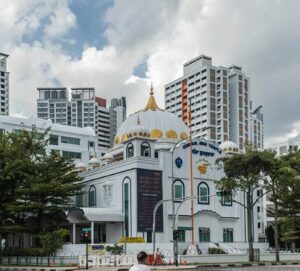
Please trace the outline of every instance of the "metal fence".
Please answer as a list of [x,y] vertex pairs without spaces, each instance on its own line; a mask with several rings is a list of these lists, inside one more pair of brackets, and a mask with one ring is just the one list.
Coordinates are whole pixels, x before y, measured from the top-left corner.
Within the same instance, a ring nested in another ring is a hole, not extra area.
[[79,260],[78,256],[68,256],[40,257],[12,256],[6,256],[0,258],[0,264],[4,265],[25,266],[74,266],[78,266],[79,264]]

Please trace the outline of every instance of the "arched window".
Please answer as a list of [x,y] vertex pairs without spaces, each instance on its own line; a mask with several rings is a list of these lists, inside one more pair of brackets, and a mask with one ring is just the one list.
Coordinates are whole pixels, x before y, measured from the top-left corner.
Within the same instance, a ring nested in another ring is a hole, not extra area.
[[174,199],[177,201],[181,201],[185,196],[185,190],[184,183],[180,180],[178,179],[174,181],[173,186]]
[[147,157],[151,157],[151,149],[149,143],[145,142],[144,141],[141,145],[141,156]]
[[201,204],[209,204],[209,187],[206,182],[201,182],[200,184],[199,182],[198,189],[198,203]]
[[95,206],[96,204],[96,189],[94,185],[92,185],[91,187],[90,185],[89,192],[89,206]]
[[134,156],[134,147],[132,143],[129,143],[127,146],[126,153],[126,157],[129,158]]
[[132,223],[131,210],[131,180],[129,177],[125,177],[122,182],[123,188],[123,204],[124,222],[124,236],[128,237],[131,236],[132,231],[131,228]]

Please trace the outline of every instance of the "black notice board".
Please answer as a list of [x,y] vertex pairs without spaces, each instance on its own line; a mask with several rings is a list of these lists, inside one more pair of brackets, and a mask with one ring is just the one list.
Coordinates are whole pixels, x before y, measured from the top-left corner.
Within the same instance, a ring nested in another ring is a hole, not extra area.
[[[137,169],[137,232],[143,232],[152,231],[153,219],[153,211],[156,203],[162,199],[162,173],[161,171],[142,169]],[[156,232],[163,232],[163,210],[162,205],[158,209],[156,213]]]

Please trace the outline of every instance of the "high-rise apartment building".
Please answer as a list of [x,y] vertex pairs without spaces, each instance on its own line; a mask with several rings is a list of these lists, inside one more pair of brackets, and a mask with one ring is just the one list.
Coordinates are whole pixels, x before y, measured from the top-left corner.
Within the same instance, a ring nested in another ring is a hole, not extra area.
[[212,66],[212,58],[204,55],[199,56],[187,62],[183,66],[183,76],[165,85],[165,109],[178,115],[188,125],[189,102],[191,106],[192,116],[192,132],[198,134],[202,137],[220,144],[224,141],[230,140],[238,144],[240,150],[243,150],[245,142],[249,141],[250,101],[249,102],[250,90],[250,79],[243,72],[241,67],[234,65],[230,67],[216,66]]
[[119,99],[115,98],[111,100],[111,104],[109,108],[106,107],[106,100],[95,96],[95,88],[71,88],[70,100],[69,101],[68,89],[64,87],[60,88],[38,88],[39,94],[37,102],[37,117],[44,119],[51,119],[53,123],[57,123],[77,127],[93,127],[98,138],[98,148],[100,148],[102,153],[107,152],[107,149],[113,146],[113,140],[117,130],[122,123],[126,118],[126,98],[122,97]]
[[262,106],[258,106],[256,109],[252,110],[252,103],[250,103],[250,111],[251,109],[250,116],[250,142],[251,142],[258,148],[262,149],[264,146],[263,120]]
[[110,116],[110,146],[112,147],[117,130],[126,118],[127,107],[126,106],[126,99],[125,97],[121,97],[120,99],[115,98],[111,100],[111,104],[109,108]]
[[106,100],[102,98],[98,97],[96,97],[96,116],[95,131],[98,138],[98,146],[100,149],[105,148],[107,149],[110,148],[110,115],[109,110],[106,106]]
[[71,126],[82,127],[95,127],[95,89],[93,88],[71,88]]
[[68,104],[69,106],[68,97],[68,89],[64,88],[38,88],[39,94],[37,101],[37,117],[44,119],[51,119],[52,122],[64,125],[68,125]]
[[0,54],[0,115],[8,115],[9,113],[9,72],[7,72],[7,59],[9,55],[1,53]]

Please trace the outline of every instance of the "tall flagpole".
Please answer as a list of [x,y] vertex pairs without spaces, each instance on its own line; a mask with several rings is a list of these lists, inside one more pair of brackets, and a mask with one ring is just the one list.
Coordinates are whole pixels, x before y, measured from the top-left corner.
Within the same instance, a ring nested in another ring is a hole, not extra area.
[[[190,151],[190,196],[193,197],[194,195],[193,189],[194,191],[193,182],[193,168],[192,149],[192,118],[191,103],[191,99],[189,99],[189,133]],[[195,241],[194,236],[194,200],[191,200],[191,219],[192,237],[192,243],[194,246]]]

